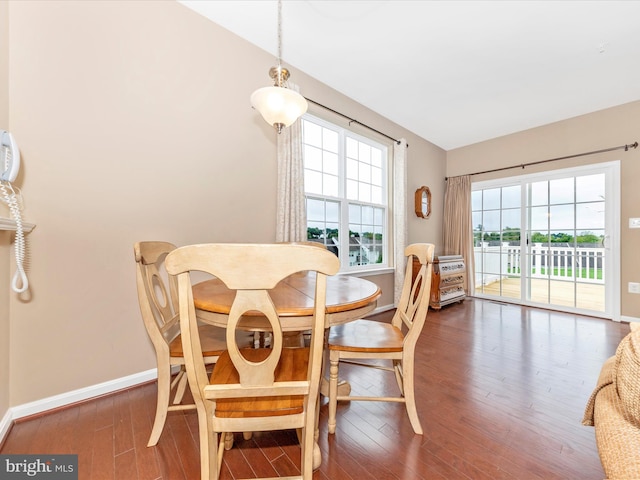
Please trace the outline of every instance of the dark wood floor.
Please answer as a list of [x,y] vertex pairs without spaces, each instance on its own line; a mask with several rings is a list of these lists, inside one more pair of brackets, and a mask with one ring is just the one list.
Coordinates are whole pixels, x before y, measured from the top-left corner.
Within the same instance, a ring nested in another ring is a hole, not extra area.
[[[324,459],[313,479],[390,479],[546,479],[602,479],[604,475],[596,449],[593,429],[579,423],[603,361],[614,353],[617,345],[629,330],[628,324],[477,300],[470,300],[430,312],[416,353],[418,409],[425,432],[423,436],[414,435],[402,405],[365,402],[344,403],[338,406],[337,434],[328,437],[326,404],[321,408],[320,445]],[[77,453],[79,457],[79,478],[87,480],[175,480],[199,478],[196,412],[171,412],[158,446],[146,448],[155,406],[155,386],[154,382],[15,424],[9,433],[0,453],[51,454]],[[299,450],[294,432],[255,434],[250,442],[237,435],[235,447],[226,453],[222,479],[285,475],[298,472]],[[393,380],[380,371],[355,373],[352,367],[344,366],[340,376],[350,381],[354,391],[381,393],[391,389]]]

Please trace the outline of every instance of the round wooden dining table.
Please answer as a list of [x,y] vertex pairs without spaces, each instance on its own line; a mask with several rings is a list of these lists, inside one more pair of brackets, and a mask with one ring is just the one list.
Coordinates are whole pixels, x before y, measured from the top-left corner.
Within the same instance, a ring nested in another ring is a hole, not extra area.
[[[343,275],[327,276],[326,311],[327,327],[349,322],[363,317],[375,309],[381,290],[375,283],[362,278]],[[315,272],[301,272],[290,276],[281,281],[269,292],[280,317],[283,332],[299,332],[311,329],[314,303]],[[221,280],[215,278],[195,284],[192,289],[194,303],[198,318],[204,322],[226,328],[227,319],[235,295],[234,291],[228,289]],[[246,312],[241,322],[241,328],[252,331],[267,331],[270,325],[260,313]]]
[[[297,346],[301,344],[302,338],[301,332],[311,329],[312,325],[315,287],[315,272],[302,272],[292,275],[279,282],[270,294],[281,320],[282,329],[285,334],[289,333],[289,340],[285,337],[285,346]],[[326,311],[326,328],[356,320],[368,314],[375,309],[381,290],[375,283],[361,278],[344,275],[327,276]],[[227,288],[221,280],[215,278],[195,284],[192,288],[194,304],[198,318],[204,322],[225,328],[235,293]],[[263,332],[271,328],[261,313],[246,312],[239,325],[244,330]],[[313,463],[314,469],[319,468],[321,461],[321,451],[316,441],[314,448]],[[342,381],[338,392],[347,396],[351,385]],[[328,395],[328,382],[324,378],[320,393]]]

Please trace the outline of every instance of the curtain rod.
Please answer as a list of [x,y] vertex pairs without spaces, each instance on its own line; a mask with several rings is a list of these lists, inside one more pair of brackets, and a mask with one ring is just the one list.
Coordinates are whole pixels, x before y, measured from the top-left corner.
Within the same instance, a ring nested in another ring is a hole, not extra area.
[[[633,143],[604,149],[560,157],[517,165],[476,172],[468,174],[466,175],[476,175],[500,171],[517,168],[524,168],[528,166],[540,164],[555,161],[596,154],[618,150],[623,149],[627,151],[631,148],[637,148],[639,144],[637,141]],[[451,177],[445,177],[445,181],[449,179]]]
[[[308,98],[309,97],[303,97],[309,102],[321,107],[334,113],[348,120],[349,120],[349,124],[355,123],[364,127],[395,142],[396,144],[400,145],[401,141],[396,139],[377,130],[335,110]],[[407,143],[407,149],[409,146]]]

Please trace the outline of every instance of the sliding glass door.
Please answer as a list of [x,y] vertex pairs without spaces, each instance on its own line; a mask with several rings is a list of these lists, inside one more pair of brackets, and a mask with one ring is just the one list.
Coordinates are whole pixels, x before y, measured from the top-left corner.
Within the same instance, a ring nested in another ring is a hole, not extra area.
[[522,298],[521,281],[520,283],[522,236],[522,196],[520,183],[511,184],[508,178],[501,182],[473,184],[472,199],[475,263],[475,283],[477,296],[483,294],[518,299]]
[[472,197],[475,256],[475,295],[563,310],[594,314],[619,320],[619,299],[613,293],[619,291],[618,231],[619,227],[619,162],[609,163],[490,181],[474,183]]

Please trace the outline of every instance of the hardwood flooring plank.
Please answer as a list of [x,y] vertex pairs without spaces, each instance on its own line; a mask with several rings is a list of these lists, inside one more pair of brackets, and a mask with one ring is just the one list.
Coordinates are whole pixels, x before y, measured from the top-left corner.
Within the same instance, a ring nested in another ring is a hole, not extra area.
[[[115,457],[113,437],[114,438],[112,426],[106,426],[95,431],[92,455],[92,461],[90,474],[88,478],[92,480],[120,480],[115,478]],[[104,404],[103,401],[98,403]]]
[[[136,455],[135,461],[137,462],[138,480],[155,480],[161,477],[161,475],[154,447],[146,447],[152,426],[152,421],[149,415],[149,404],[155,405],[155,400],[156,394],[155,390],[150,394],[148,384],[131,390],[129,395],[133,436],[133,443]],[[155,408],[151,411],[155,412]]]
[[[394,439],[372,426],[370,427],[358,418],[354,418],[344,415],[337,428],[334,441],[339,443],[343,436],[352,439],[351,444],[344,449],[350,453],[356,449],[361,449],[363,459],[361,464],[370,469],[371,462],[375,461],[380,466],[395,474],[398,465],[404,463],[404,458],[402,445],[415,438],[413,431],[405,430],[407,435],[401,438],[399,434]],[[413,478],[423,478],[418,471],[412,472]],[[373,472],[379,472],[379,466]],[[358,403],[358,407],[365,404],[364,403]],[[422,441],[420,436],[417,441]]]
[[[337,435],[331,435],[327,437],[327,442],[321,445],[324,454],[331,458],[333,462],[340,464],[342,468],[351,473],[357,478],[369,478],[395,480],[401,477],[393,472],[398,470],[398,463],[394,461],[391,469],[387,462],[378,462],[384,456],[389,456],[387,452],[377,454],[372,452],[362,444],[359,437],[353,438],[346,431],[342,431]],[[374,473],[370,470],[370,465],[375,457],[377,465]],[[422,478],[415,475],[411,478]]]
[[165,428],[169,430],[173,439],[176,450],[176,455],[184,473],[185,477],[189,479],[196,478],[200,475],[200,463],[199,446],[193,439],[188,425],[186,419],[189,416],[197,416],[195,411],[189,411],[185,413],[181,412],[170,412],[177,414],[168,416],[167,417]]
[[[277,476],[278,474],[273,462],[277,462],[279,458],[284,457],[284,453],[277,443],[276,439],[266,432],[255,432],[250,440],[244,440],[242,434],[236,434],[234,440],[234,449],[239,449],[243,455],[243,459],[251,468],[254,472],[271,472],[264,476]],[[278,453],[274,454],[274,446]],[[272,445],[265,449],[263,446]]]
[[114,422],[114,402],[116,398],[116,395],[110,395],[97,398],[96,401],[96,411],[95,426],[96,430],[106,427],[112,427]]
[[[186,476],[181,458],[182,452],[179,451],[174,436],[174,429],[171,427],[175,417],[181,416],[181,412],[171,412],[167,417],[163,434],[157,445],[153,447],[148,447],[155,451],[162,479],[170,480],[191,480]],[[199,453],[198,456],[198,467],[199,465]]]
[[134,450],[130,449],[120,454],[116,455],[114,465],[114,477],[117,479],[138,480],[139,479],[137,467],[136,455]]
[[76,430],[75,443],[71,453],[78,454],[78,471],[79,480],[89,480],[91,477],[91,473],[93,465],[93,449],[95,437],[96,402],[91,401],[80,404],[77,408],[78,412]]
[[[291,457],[287,455],[282,455],[284,456],[279,457],[272,462],[272,467],[276,470],[277,474],[276,476],[282,476],[280,477],[289,476],[300,475],[301,471],[299,465],[294,464]],[[298,460],[298,464],[300,463]],[[300,455],[300,453],[297,454]]]
[[78,410],[70,409],[63,409],[57,417],[57,421],[55,425],[55,435],[49,438],[48,445],[44,448],[48,451],[52,451],[56,449],[58,454],[68,454],[75,453],[74,446],[74,438],[77,431],[78,419]]
[[36,437],[42,417],[38,417],[31,420],[21,420],[13,425],[10,429],[0,452],[4,454],[23,454],[34,451],[31,447],[33,441]]
[[[271,462],[285,454],[277,440],[272,434],[265,432],[254,432],[252,435],[252,440],[257,447],[259,447],[267,459]],[[235,435],[236,440],[244,438],[239,434]]]
[[58,424],[63,414],[63,410],[60,410],[56,416],[47,416],[43,417],[29,447],[34,453],[47,453],[56,454],[60,452],[56,451],[60,448],[56,442],[56,438],[58,431]]
[[[483,472],[496,480],[512,478],[519,470],[517,466],[512,464],[506,459],[493,449],[486,447],[483,443],[479,443],[470,438],[459,433],[458,429],[446,424],[446,422],[429,421],[427,425],[427,431],[421,448],[430,448],[434,444],[453,452],[458,452],[464,460],[472,464]],[[458,446],[462,444],[466,446],[462,452]]]
[[130,451],[134,448],[133,433],[133,428],[130,409],[131,403],[129,396],[129,392],[126,392],[114,398],[113,407],[114,442],[114,451],[116,456]]
[[[240,448],[232,448],[232,449],[224,452],[224,461],[233,476],[232,478],[254,478],[256,475],[251,464],[248,461],[244,451]],[[277,473],[269,462],[268,471],[270,473],[265,473],[265,476],[277,476]]]
[[[285,430],[283,431],[272,431],[268,433],[275,438],[278,444],[282,450],[284,455],[276,458],[272,462],[276,471],[287,470],[289,469],[289,465],[293,465],[296,469],[297,473],[287,474],[288,475],[300,475],[301,459],[301,450],[295,430]],[[285,476],[281,472],[279,476]]]

